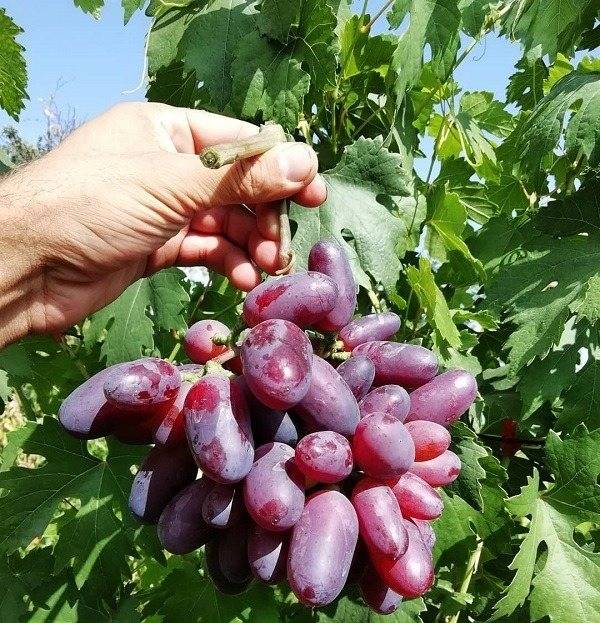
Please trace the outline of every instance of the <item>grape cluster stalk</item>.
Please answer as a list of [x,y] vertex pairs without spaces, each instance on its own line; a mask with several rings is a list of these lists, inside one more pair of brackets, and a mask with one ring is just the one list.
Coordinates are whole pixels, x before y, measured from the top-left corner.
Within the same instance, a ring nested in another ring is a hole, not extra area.
[[312,608],[332,603],[350,582],[358,585],[364,602],[378,614],[395,612],[402,600],[422,596],[434,583],[433,549],[436,536],[431,524],[444,510],[438,489],[454,482],[461,470],[460,459],[451,449],[450,425],[469,409],[478,392],[474,376],[463,370],[439,371],[435,353],[419,345],[392,341],[400,326],[400,318],[390,311],[356,318],[357,288],[347,256],[338,242],[326,240],[316,243],[310,253],[308,271],[268,279],[246,296],[242,314],[248,329],[236,351],[229,327],[213,319],[195,323],[185,335],[184,351],[192,363],[176,364],[150,357],[111,366],[92,377],[66,398],[58,414],[63,427],[78,438],[89,439],[112,435],[124,443],[153,444],[134,478],[128,505],[138,521],[156,525],[164,550],[180,556],[204,546],[206,570],[217,589],[226,594],[242,594],[254,580],[270,584],[287,581],[299,601]]

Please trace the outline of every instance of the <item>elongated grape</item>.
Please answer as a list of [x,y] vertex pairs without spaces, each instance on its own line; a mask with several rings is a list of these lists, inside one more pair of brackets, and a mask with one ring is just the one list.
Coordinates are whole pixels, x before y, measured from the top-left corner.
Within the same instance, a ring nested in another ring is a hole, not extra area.
[[414,420],[405,423],[407,429],[412,438],[415,445],[415,461],[423,461],[435,458],[443,453],[449,448],[451,441],[451,437],[449,432],[445,427],[438,423],[426,420]]
[[333,240],[323,240],[316,243],[309,252],[308,267],[310,271],[316,271],[332,278],[338,289],[338,296],[334,307],[327,315],[315,324],[316,328],[322,331],[338,331],[347,324],[352,317],[357,302],[356,285],[349,260],[342,246]]
[[165,414],[161,417],[160,421],[153,434],[154,442],[165,447],[175,447],[186,442],[185,423],[185,418],[183,409],[187,395],[192,387],[192,383],[183,381],[174,403],[167,408]]
[[255,524],[249,529],[248,542],[248,559],[251,571],[255,578],[267,584],[275,584],[285,579],[289,547],[289,532],[270,532]]
[[436,541],[436,535],[434,530],[429,521],[413,518],[408,519],[416,526],[420,534],[424,544],[431,551],[435,545]]
[[163,414],[158,412],[149,418],[139,419],[136,417],[131,420],[128,413],[120,420],[116,422],[113,432],[113,436],[122,443],[133,445],[146,445],[154,443],[154,435],[163,418]]
[[360,535],[371,553],[386,556],[395,560],[404,554],[408,546],[407,535],[399,505],[390,487],[368,478],[363,478],[356,486],[352,494],[351,500],[358,518]]
[[477,395],[477,384],[475,378],[469,373],[463,370],[450,370],[434,378],[411,393],[410,399],[412,404],[406,421],[421,420],[432,421],[444,426],[448,426],[461,417],[463,413],[467,411]]
[[380,479],[398,477],[412,467],[414,460],[414,444],[404,425],[397,419],[386,414],[376,413],[362,418],[357,428],[353,440],[354,459],[367,475]]
[[359,538],[355,550],[347,581],[347,584],[357,584],[362,577],[369,563],[369,555],[363,540]]
[[436,375],[438,368],[437,359],[431,351],[421,346],[409,344],[381,341],[371,341],[358,346],[352,351],[353,355],[365,355],[372,361],[375,367],[375,384],[380,385],[394,384],[413,389],[425,384]]
[[373,364],[367,357],[361,356],[356,356],[348,359],[338,366],[337,371],[338,373],[346,383],[354,395],[357,400],[361,400],[369,391],[374,380],[375,374],[375,369]]
[[317,493],[309,498],[298,522],[293,529],[289,552],[287,575],[291,588],[298,599],[304,604],[315,607],[322,606],[330,603],[340,594],[347,580],[358,538],[358,522],[355,511],[350,501],[340,492],[333,490],[325,490]]
[[288,530],[298,521],[304,506],[304,478],[294,463],[294,450],[285,444],[277,443],[270,443],[257,449],[254,463],[244,482],[244,500],[246,508],[256,523],[267,530],[278,532]]
[[107,376],[104,385],[104,391],[107,401],[119,409],[125,411],[148,417],[165,405],[173,403],[178,393],[181,383],[181,376],[179,370],[172,364],[164,360],[156,358],[143,358],[112,368],[111,374]]
[[368,315],[355,319],[339,331],[339,337],[342,341],[346,351],[351,351],[358,346],[367,342],[388,340],[399,330],[401,322],[399,316],[392,312],[386,312]]
[[111,375],[116,365],[99,372],[87,380],[67,396],[60,406],[58,414],[59,421],[65,430],[75,437],[83,439],[96,439],[110,434],[118,422],[126,418],[128,414],[120,413],[115,407],[108,403],[104,394],[104,384],[107,377]]
[[395,561],[381,556],[373,556],[373,563],[385,584],[397,593],[406,598],[412,599],[421,596],[431,588],[434,578],[434,570],[432,556],[428,547],[424,544],[418,528],[411,522],[405,520],[405,525],[408,535],[408,548],[403,556]]
[[214,337],[228,338],[230,332],[229,328],[221,322],[216,320],[202,320],[192,325],[186,332],[183,343],[185,352],[192,361],[197,364],[204,364],[211,360],[217,359],[230,351],[227,345],[216,344],[212,341]]
[[196,382],[188,392],[184,405],[184,413],[187,438],[194,457],[199,467],[212,479],[223,484],[229,484],[241,481],[250,470],[254,456],[253,442],[248,409],[245,399],[243,389],[237,381],[214,375],[209,375]]
[[369,563],[366,568],[359,582],[361,597],[372,610],[380,614],[387,615],[393,613],[398,607],[402,600],[401,596],[386,585],[381,578],[372,563]]
[[268,279],[253,289],[245,298],[243,309],[244,318],[249,327],[253,327],[264,321],[277,319],[291,322],[302,328],[310,326],[322,319],[335,307],[338,297],[338,289],[336,283],[330,278],[318,272],[303,272],[276,278]]
[[391,416],[403,423],[410,408],[410,399],[408,394],[405,389],[397,385],[385,385],[371,390],[360,402],[359,406],[361,418],[374,413],[383,413]]
[[220,540],[218,536],[206,544],[205,551],[205,563],[208,574],[214,585],[219,592],[228,595],[237,595],[243,593],[248,587],[251,581],[251,577],[240,583],[233,582],[227,578],[222,570],[219,558],[220,548]]
[[195,480],[197,473],[197,468],[187,447],[173,449],[157,447],[151,449],[139,469],[134,479],[129,499],[129,507],[135,517],[141,521],[149,523],[156,523],[165,507],[178,492]]
[[225,529],[240,523],[244,514],[243,501],[240,489],[230,485],[215,483],[205,497],[202,506],[202,518],[207,525],[217,529]]
[[284,320],[269,320],[254,327],[248,334],[241,347],[241,355],[245,379],[252,392],[262,403],[274,409],[285,410],[298,403],[306,394],[310,386],[312,363],[312,346],[306,335],[295,325]]
[[197,549],[209,541],[214,536],[214,531],[203,520],[201,511],[204,499],[211,489],[213,483],[203,476],[180,491],[167,505],[161,513],[158,523],[158,536],[163,548],[173,554],[187,554]]
[[441,455],[428,461],[416,462],[410,467],[410,471],[422,479],[433,487],[441,487],[449,485],[459,476],[461,469],[461,462],[458,456],[448,449]]
[[334,368],[327,362],[314,354],[312,362],[312,370],[310,386],[306,394],[294,409],[309,430],[331,430],[348,437],[353,434],[360,419],[357,401],[348,386]]
[[217,537],[219,544],[219,565],[222,572],[226,579],[235,584],[242,584],[251,580],[252,575],[248,560],[247,551],[247,547],[248,527],[244,521],[240,524],[222,531]]
[[352,449],[347,439],[338,433],[331,431],[320,431],[308,435],[301,439],[296,448],[295,455],[295,463],[302,473],[310,480],[323,483],[335,483],[344,479],[351,473],[353,466]]
[[407,472],[401,476],[398,480],[389,484],[399,504],[403,517],[414,519],[433,520],[440,516],[443,510],[443,503],[441,498],[437,491],[426,482],[411,472]]

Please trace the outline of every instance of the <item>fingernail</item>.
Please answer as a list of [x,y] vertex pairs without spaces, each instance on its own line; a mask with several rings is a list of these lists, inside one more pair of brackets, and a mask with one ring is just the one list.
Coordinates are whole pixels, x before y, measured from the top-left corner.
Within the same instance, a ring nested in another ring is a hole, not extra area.
[[307,180],[316,167],[316,155],[312,149],[307,145],[302,143],[290,143],[282,145],[279,149],[279,162],[282,171],[288,180],[294,182],[299,182]]

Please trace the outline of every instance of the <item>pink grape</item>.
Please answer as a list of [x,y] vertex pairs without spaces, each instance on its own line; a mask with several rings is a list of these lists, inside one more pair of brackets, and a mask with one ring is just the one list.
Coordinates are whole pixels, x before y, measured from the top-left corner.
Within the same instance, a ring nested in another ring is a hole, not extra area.
[[443,453],[449,448],[451,441],[451,437],[449,431],[443,426],[434,422],[426,420],[415,420],[404,423],[415,444],[415,461],[423,461],[435,458]]
[[410,408],[410,398],[405,389],[397,385],[385,385],[371,390],[360,402],[359,406],[361,418],[374,413],[384,413],[393,417],[403,423]]
[[367,342],[387,340],[390,338],[399,330],[401,322],[397,314],[390,312],[386,312],[368,315],[355,319],[339,331],[339,337],[344,343],[345,350],[351,351],[358,346]]
[[353,466],[352,450],[347,439],[338,433],[331,431],[322,431],[310,434],[301,439],[295,450],[295,463],[302,473],[310,480],[323,483],[334,483],[343,480],[351,473]]
[[398,502],[390,487],[368,478],[363,478],[354,489],[351,500],[358,518],[360,535],[370,552],[393,559],[397,559],[404,554],[408,546],[407,534]]
[[183,343],[185,352],[192,361],[197,364],[204,364],[211,360],[215,360],[229,351],[228,346],[214,343],[212,338],[216,336],[227,338],[230,334],[230,329],[220,321],[210,319],[208,320],[202,320],[192,325],[186,332]]
[[338,296],[334,307],[325,317],[315,323],[315,327],[321,331],[337,331],[346,325],[352,317],[357,301],[356,284],[352,273],[352,269],[346,253],[342,246],[333,240],[321,240],[312,247],[308,260],[308,267],[310,271],[316,271],[331,277],[338,289]]
[[425,420],[437,423],[444,426],[448,426],[458,419],[469,409],[477,394],[477,384],[475,378],[469,373],[463,370],[450,370],[434,378],[411,393],[410,399],[412,404],[406,421]]
[[357,426],[353,441],[354,459],[367,475],[380,479],[398,477],[410,469],[414,462],[414,444],[404,425],[394,417],[384,414],[376,413],[362,418]]
[[187,395],[184,405],[184,413],[187,438],[194,457],[198,465],[211,479],[224,484],[230,484],[241,481],[249,471],[252,465],[254,453],[253,442],[248,409],[242,388],[237,380],[230,380],[220,376],[209,375],[196,382]]
[[428,461],[416,462],[410,467],[410,471],[419,477],[433,487],[441,487],[449,485],[459,476],[461,469],[461,462],[458,456],[448,449],[444,453],[437,457]]
[[434,530],[429,521],[415,518],[408,519],[416,526],[420,534],[424,544],[430,551],[434,548],[436,541],[436,535]]
[[440,516],[443,510],[443,502],[437,491],[426,482],[413,473],[408,472],[400,477],[397,481],[390,481],[389,484],[399,504],[403,516],[413,519],[433,520]]
[[365,603],[374,611],[379,614],[387,615],[395,612],[402,600],[401,596],[386,585],[381,578],[372,563],[369,563],[366,568],[359,582],[361,596]]
[[275,584],[285,579],[289,547],[289,532],[270,532],[255,524],[250,529],[248,537],[248,557],[250,568],[255,578],[267,584]]
[[298,403],[307,393],[310,385],[313,353],[311,344],[306,335],[296,325],[284,320],[268,320],[254,327],[248,334],[241,347],[241,355],[246,383],[257,398],[264,404],[274,409],[285,410]]
[[357,401],[348,386],[334,368],[327,362],[314,354],[312,361],[312,370],[310,386],[306,394],[296,406],[294,412],[298,414],[309,430],[331,430],[348,437],[353,434],[360,419]]
[[270,443],[257,449],[254,463],[244,482],[244,499],[246,508],[255,522],[266,530],[275,531],[285,531],[292,527],[298,520],[302,512],[305,500],[304,489],[305,485],[303,476],[299,471],[294,462],[294,449],[284,444],[278,443]]
[[355,357],[351,357],[336,368],[338,373],[346,383],[357,400],[361,400],[369,391],[374,380],[375,370],[373,363],[366,357],[360,355]]
[[322,319],[335,308],[338,297],[338,289],[336,283],[330,278],[318,272],[303,272],[266,280],[253,289],[245,298],[243,309],[244,318],[249,327],[253,327],[267,320],[286,320],[302,328],[312,325]]
[[308,499],[301,516],[293,530],[290,544],[287,574],[288,580],[295,595],[302,603],[314,607],[322,606],[330,603],[340,594],[347,580],[358,538],[358,522],[355,511],[350,501],[340,492],[333,490],[324,490],[316,493]]
[[165,414],[161,414],[160,422],[153,432],[153,438],[155,443],[166,447],[175,447],[186,442],[185,423],[185,419],[183,409],[187,395],[192,387],[192,383],[183,380],[180,389],[174,403],[168,407]]
[[421,596],[431,588],[434,580],[434,570],[431,552],[424,543],[417,527],[411,522],[405,520],[405,525],[408,535],[408,548],[403,556],[395,561],[381,556],[374,556],[372,560],[384,583],[401,596],[410,599]]
[[202,518],[207,525],[217,529],[225,529],[240,523],[244,515],[244,511],[241,490],[231,485],[214,483],[205,497],[202,506]]
[[437,374],[438,366],[437,359],[433,352],[421,346],[416,345],[383,341],[370,341],[353,348],[352,355],[365,355],[373,362],[376,371],[375,378],[375,384],[380,385],[394,384],[413,389],[425,384]]

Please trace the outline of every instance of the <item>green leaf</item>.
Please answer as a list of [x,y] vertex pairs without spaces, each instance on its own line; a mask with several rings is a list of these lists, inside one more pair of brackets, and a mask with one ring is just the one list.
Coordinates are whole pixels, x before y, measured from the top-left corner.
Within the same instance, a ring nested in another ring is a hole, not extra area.
[[81,8],[84,12],[88,13],[94,17],[95,19],[99,19],[101,14],[101,10],[104,6],[104,0],[74,0],[75,6]]
[[423,623],[420,614],[426,610],[426,606],[421,598],[403,602],[395,612],[390,615],[381,615],[374,612],[363,603],[358,601],[354,596],[343,596],[331,605],[316,612],[315,623]]
[[[179,48],[182,38],[195,17],[195,13],[185,9],[173,8],[154,18],[149,36],[147,58],[148,56],[148,73],[151,78],[155,77],[158,72],[169,67],[176,61],[181,59]],[[171,91],[175,84],[170,84]]]
[[458,7],[461,13],[462,21],[462,28],[466,33],[475,38],[481,31],[492,11],[492,8],[499,4],[499,0],[458,0]]
[[24,101],[28,98],[26,91],[27,83],[26,63],[23,55],[24,47],[18,43],[16,39],[23,31],[7,14],[4,8],[0,8],[0,49],[2,53],[0,57],[0,107],[16,120],[24,105]]
[[153,334],[155,329],[172,330],[185,330],[187,325],[182,315],[189,296],[182,283],[183,273],[177,269],[168,269],[134,283],[115,301],[90,317],[89,323],[84,326],[84,336],[87,344],[92,344],[99,340],[106,330],[101,352],[108,365],[119,362],[133,360],[142,356],[145,352],[154,348],[154,339]]
[[506,91],[506,99],[508,103],[514,103],[524,110],[532,110],[544,96],[544,82],[548,75],[548,70],[543,60],[538,58],[533,60],[528,59],[526,56],[519,60],[515,67],[517,71],[510,76],[508,85]]
[[134,13],[139,10],[146,4],[146,0],[121,0],[124,13],[124,23],[127,24],[131,18]]
[[[518,553],[509,567],[516,573],[504,596],[497,604],[494,619],[508,616],[528,598],[531,621],[536,621],[545,617],[558,623],[577,623],[596,620],[600,613],[600,554],[581,547],[573,539],[573,528],[585,521],[598,522],[600,518],[600,486],[597,481],[600,474],[600,430],[590,433],[581,425],[574,432],[572,436],[562,439],[550,430],[546,447],[547,464],[554,476],[554,484],[539,492],[539,477],[537,469],[519,494],[508,501],[507,508],[518,517],[530,516],[529,527]],[[542,543],[548,552],[540,561],[539,550]]]

